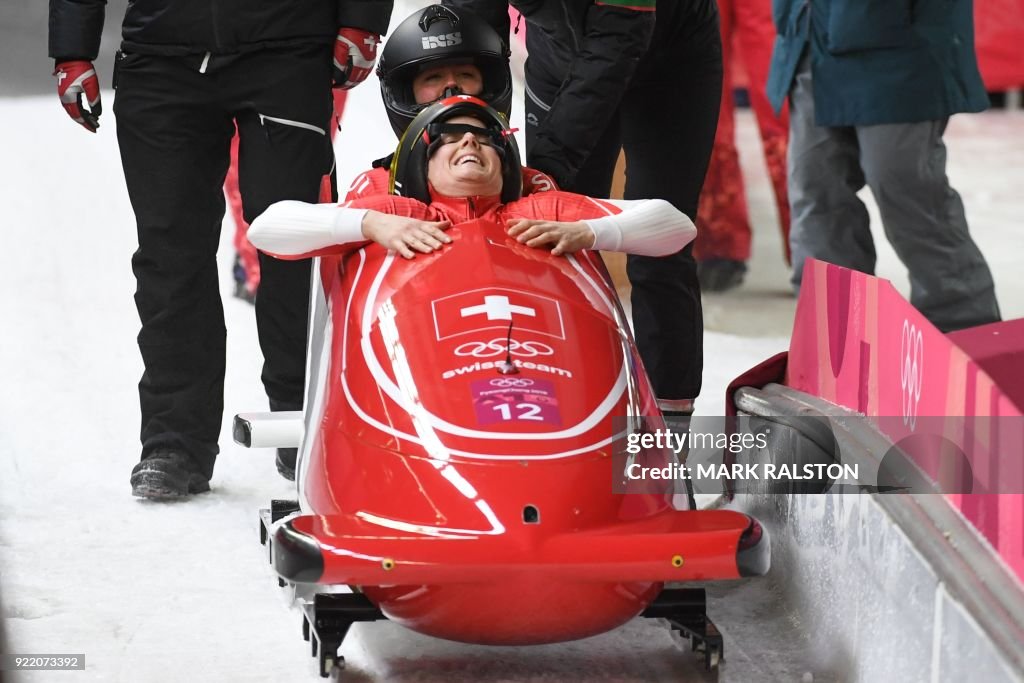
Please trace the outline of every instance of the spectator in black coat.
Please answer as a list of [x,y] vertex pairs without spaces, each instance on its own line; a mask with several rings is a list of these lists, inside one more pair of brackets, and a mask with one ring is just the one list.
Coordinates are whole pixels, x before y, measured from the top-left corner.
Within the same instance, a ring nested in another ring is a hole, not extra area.
[[[136,215],[139,245],[132,262],[138,285],[135,297],[142,325],[138,340],[145,367],[140,384],[142,459],[130,476],[134,495],[156,499],[177,498],[209,490],[222,423],[225,362],[225,325],[217,278],[216,254],[225,206],[223,187],[236,122],[240,139],[240,185],[245,220],[251,221],[274,202],[287,199],[309,201],[333,198],[333,150],[327,133],[332,107],[331,86],[353,87],[372,70],[378,41],[387,28],[393,3],[370,0],[289,0],[285,2],[150,0],[130,3],[123,24],[123,40],[115,69],[117,134],[129,196]],[[261,259],[262,281],[255,312],[265,362],[262,377],[273,411],[302,408],[310,263]],[[50,0],[50,56],[55,59],[59,98],[72,119],[95,133],[101,112],[98,78],[92,65],[99,49],[106,0]],[[278,468],[284,476],[294,478],[294,449],[278,452]]]

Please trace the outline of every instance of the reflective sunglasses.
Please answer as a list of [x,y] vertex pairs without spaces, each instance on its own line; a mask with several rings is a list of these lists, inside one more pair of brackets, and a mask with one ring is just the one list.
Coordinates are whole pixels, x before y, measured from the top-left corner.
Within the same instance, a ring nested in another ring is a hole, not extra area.
[[473,134],[478,144],[500,148],[503,144],[504,131],[479,127],[471,124],[457,123],[432,123],[427,126],[426,132],[432,148],[441,145],[461,142],[467,132]]

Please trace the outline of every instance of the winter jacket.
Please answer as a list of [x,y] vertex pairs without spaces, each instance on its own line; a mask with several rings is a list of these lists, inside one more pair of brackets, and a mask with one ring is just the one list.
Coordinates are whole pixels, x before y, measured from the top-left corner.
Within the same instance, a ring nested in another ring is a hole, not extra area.
[[906,123],[941,119],[959,112],[984,111],[988,101],[975,60],[972,0],[773,0],[773,16],[778,31],[767,88],[772,105],[779,111],[786,98],[805,47],[810,53],[816,122],[820,126],[843,126]]
[[[586,161],[600,132],[607,127],[632,81],[642,58],[648,53],[655,31],[655,0],[516,0],[510,3],[491,0],[444,0],[444,4],[471,10],[487,21],[503,37],[509,35],[510,25],[508,6],[512,5],[528,23],[527,44],[530,55],[527,61],[527,97],[538,97],[529,85],[539,81],[550,84],[558,97],[541,105],[548,110],[542,127],[530,142],[530,163],[550,173],[561,183],[572,176]],[[674,0],[674,4],[688,4],[692,0]],[[538,32],[544,35],[542,40],[537,39]]]
[[[122,51],[171,56],[208,53],[229,54],[267,48],[314,44],[332,44],[340,26],[362,29],[382,35],[388,28],[393,2],[378,0],[135,0],[129,3],[122,27]],[[58,60],[73,58],[94,60],[99,50],[106,0],[50,0],[49,27],[49,55]]]

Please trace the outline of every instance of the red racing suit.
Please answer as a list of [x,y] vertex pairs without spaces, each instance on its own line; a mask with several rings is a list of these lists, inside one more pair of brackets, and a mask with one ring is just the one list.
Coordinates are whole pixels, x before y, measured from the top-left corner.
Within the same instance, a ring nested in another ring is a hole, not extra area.
[[[356,176],[344,198],[346,202],[373,195],[389,194],[389,169],[383,166],[370,169]],[[545,192],[559,189],[552,178],[543,172],[524,166],[522,170],[523,182],[523,195],[528,196],[537,192]]]
[[[510,220],[520,218],[553,221],[575,221],[593,219],[620,213],[621,209],[610,202],[564,191],[551,190],[537,193],[503,205],[499,196],[455,198],[434,194],[431,204],[427,205],[417,200],[393,195],[375,193],[343,204],[346,208],[375,210],[384,213],[427,221],[450,221],[453,225],[479,219],[495,222],[504,228]],[[300,254],[281,254],[266,252],[278,258],[293,260],[350,253],[368,244],[368,240],[333,245]]]

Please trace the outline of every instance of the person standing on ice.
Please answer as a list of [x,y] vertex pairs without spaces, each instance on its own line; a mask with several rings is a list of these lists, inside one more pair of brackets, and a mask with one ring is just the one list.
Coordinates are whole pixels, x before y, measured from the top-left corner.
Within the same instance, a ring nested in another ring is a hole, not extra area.
[[946,150],[942,138],[951,114],[983,111],[989,104],[975,60],[972,0],[774,0],[774,19],[778,33],[767,87],[769,97],[777,112],[788,98],[790,106],[789,193],[792,212],[791,243],[794,288],[800,288],[805,258],[812,257],[872,275],[877,260],[866,207],[855,194],[867,184],[878,205],[886,236],[909,272],[911,303],[938,328],[945,332],[1001,320],[988,264],[969,233],[963,203],[946,176]]
[[[510,51],[506,43],[486,22],[469,10],[450,8],[435,4],[416,11],[400,23],[388,38],[381,52],[377,70],[380,83],[382,100],[395,135],[400,138],[418,113],[443,97],[458,94],[476,95],[509,119],[511,113],[513,81],[509,64]],[[372,162],[374,167],[354,178],[345,200],[389,192],[389,168],[393,154]],[[524,166],[524,194],[555,189],[556,185],[550,176]]]
[[742,61],[749,81],[747,90],[760,134],[767,169],[774,195],[787,265],[790,261],[788,241],[790,221],[786,171],[786,154],[788,131],[788,112],[784,110],[778,117],[772,110],[765,89],[775,35],[771,14],[771,0],[718,0],[723,48],[724,77],[721,109],[713,152],[700,200],[696,222],[699,226],[699,236],[693,245],[702,292],[723,292],[742,285],[751,253],[752,233],[735,133],[735,111],[732,72],[738,59]]
[[[626,161],[625,198],[663,198],[689,217],[695,215],[714,140],[720,105],[722,78],[721,41],[715,0],[679,0],[661,3],[655,14],[655,0],[570,0],[562,2],[471,0],[445,0],[444,5],[474,10],[503,36],[510,35],[509,4],[526,20],[526,147],[528,164],[550,175],[561,188],[595,197],[610,197],[615,164],[622,150]],[[627,275],[632,286],[631,303],[637,346],[663,412],[671,416],[689,415],[701,388],[703,360],[703,318],[696,266],[690,246],[680,252],[658,258],[634,255],[627,257]]]
[[[331,113],[331,86],[351,87],[364,80],[372,68],[380,35],[387,30],[393,3],[370,0],[291,0],[284,2],[154,0],[129,4],[123,24],[123,41],[115,65],[117,133],[127,187],[137,221],[139,247],[131,260],[138,285],[135,297],[142,325],[138,340],[145,368],[140,384],[142,458],[131,474],[132,493],[143,498],[168,499],[209,491],[222,423],[225,362],[225,327],[217,277],[216,254],[224,208],[223,184],[236,122],[240,138],[240,184],[246,219],[256,218],[268,205],[283,199],[314,201],[333,184],[334,154],[326,131]],[[292,410],[302,407],[310,263],[263,259],[261,291],[256,304],[257,327],[265,360],[262,377],[273,410]],[[99,48],[106,0],[50,0],[49,55],[55,59],[58,94],[70,117],[94,133],[101,113],[99,81],[92,64]]]
[[337,206],[289,201],[276,202],[252,223],[248,237],[262,251],[287,259],[349,252],[373,241],[407,259],[443,249],[454,240],[445,232],[455,224],[478,219],[494,221],[506,227],[509,237],[530,247],[549,250],[555,257],[586,249],[600,249],[657,256],[677,252],[697,235],[691,220],[664,200],[611,201],[594,199],[574,193],[551,191],[522,196],[522,169],[516,142],[503,116],[477,98],[455,95],[432,105],[417,116],[399,145],[390,173],[393,187],[401,188],[402,196],[376,194]]

